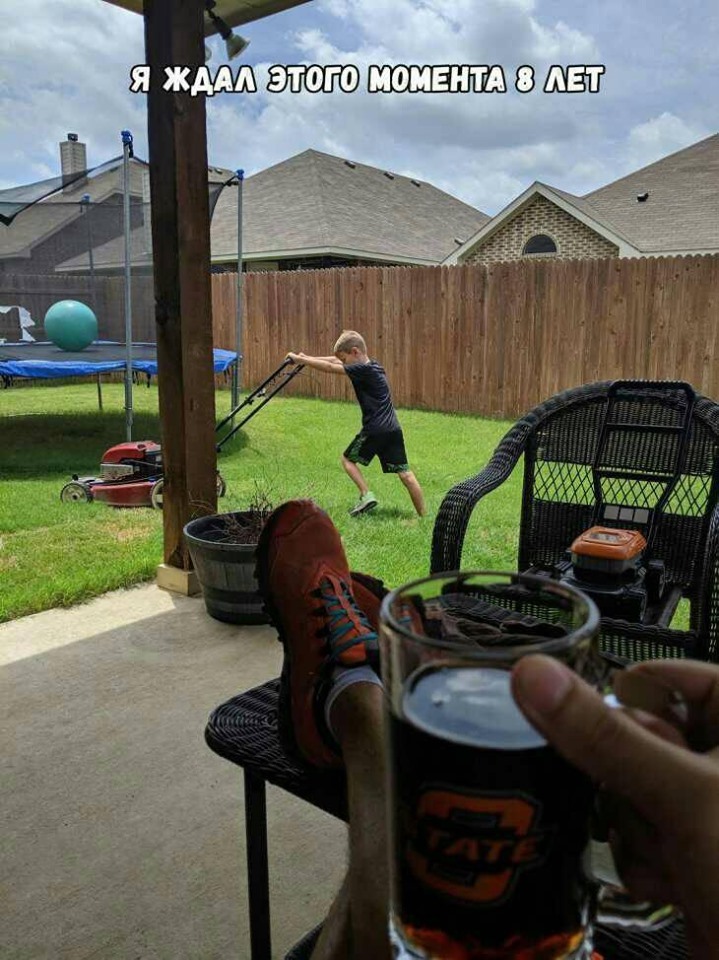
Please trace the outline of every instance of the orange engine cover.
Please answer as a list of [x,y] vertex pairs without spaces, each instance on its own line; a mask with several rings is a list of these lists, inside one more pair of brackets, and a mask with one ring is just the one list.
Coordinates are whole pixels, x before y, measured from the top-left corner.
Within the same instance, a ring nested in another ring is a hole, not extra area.
[[645,549],[647,544],[645,538],[639,531],[618,529],[599,526],[595,526],[585,531],[576,538],[572,544],[570,549],[573,556],[600,558],[605,560],[626,561],[631,560],[640,555]]

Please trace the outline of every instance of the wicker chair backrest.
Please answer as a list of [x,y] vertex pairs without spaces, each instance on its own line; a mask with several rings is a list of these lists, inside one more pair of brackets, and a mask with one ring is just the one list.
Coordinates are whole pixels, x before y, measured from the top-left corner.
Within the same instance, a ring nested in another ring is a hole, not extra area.
[[[528,427],[524,449],[524,481],[518,569],[539,566],[549,567],[566,558],[567,549],[577,535],[593,524],[645,530],[654,511],[651,556],[665,562],[669,580],[682,588],[684,595],[693,598],[700,587],[701,566],[709,516],[719,497],[719,405],[699,395],[694,402],[676,384],[643,382],[639,389],[620,392],[609,405],[610,382],[593,384],[563,393],[534,409],[520,422]],[[622,427],[606,429],[606,418]],[[657,513],[663,493],[667,502]]]

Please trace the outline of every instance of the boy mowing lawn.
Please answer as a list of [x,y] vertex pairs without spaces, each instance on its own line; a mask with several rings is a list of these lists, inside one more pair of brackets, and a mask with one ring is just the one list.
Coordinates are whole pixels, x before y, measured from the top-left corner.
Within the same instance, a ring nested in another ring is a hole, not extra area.
[[376,360],[369,358],[364,338],[355,331],[343,331],[334,346],[332,357],[315,357],[289,351],[287,355],[292,362],[300,363],[321,371],[349,376],[362,412],[362,428],[346,449],[342,457],[342,466],[359,490],[360,500],[348,513],[355,517],[374,508],[379,501],[369,489],[358,464],[366,466],[378,455],[384,473],[397,474],[408,492],[418,516],[424,516],[425,508],[422,490],[407,461],[403,435],[392,400],[390,389],[384,369]]

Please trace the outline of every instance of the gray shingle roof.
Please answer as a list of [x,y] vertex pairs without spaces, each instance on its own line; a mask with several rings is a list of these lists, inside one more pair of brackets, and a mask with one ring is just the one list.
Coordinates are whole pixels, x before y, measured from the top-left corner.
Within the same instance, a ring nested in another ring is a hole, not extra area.
[[[88,194],[92,203],[101,204],[115,193],[121,193],[123,189],[123,170],[121,164],[72,185],[69,189],[61,190],[30,206],[16,217],[10,225],[0,225],[0,259],[16,256],[27,257],[35,245],[68,226],[82,214],[80,203],[83,195]],[[140,162],[130,162],[130,193],[136,197],[142,196],[142,171],[145,165]]]
[[[278,253],[293,254],[315,250],[335,252],[351,251],[368,258],[439,262],[456,248],[455,238],[465,240],[489,220],[488,216],[426,182],[412,179],[313,150],[307,150],[250,177],[245,181],[243,200],[243,246],[245,255],[270,259]],[[219,199],[212,222],[212,259],[216,260],[237,258],[236,191],[226,189]]]
[[[708,138],[575,200],[583,201],[583,209],[611,225],[644,253],[683,250],[719,250],[719,133]],[[637,202],[637,196],[649,192],[646,202]]]
[[33,245],[57,232],[68,225],[81,214],[79,203],[74,207],[65,203],[39,203],[22,212],[10,225],[0,225],[0,259],[19,256],[28,257]]
[[[537,181],[499,212],[481,232],[482,238],[470,238],[449,262],[462,261],[502,227],[507,218],[517,216],[538,192],[565,202],[579,214],[584,214],[602,233],[619,242],[626,255],[719,252],[719,134],[716,134],[581,197]],[[647,199],[640,203],[636,197],[645,194]]]
[[568,192],[547,184],[540,184],[551,193],[555,194],[568,202],[578,210],[586,215],[610,232],[633,244],[633,240],[605,216],[601,213],[586,199],[572,194]]
[[[118,270],[124,268],[125,262],[124,233],[104,243],[93,246],[93,259],[94,269],[99,271],[110,270]],[[152,267],[152,240],[149,219],[143,226],[132,229],[130,233],[130,261],[133,267]],[[61,273],[86,272],[89,268],[89,257],[86,251],[79,255],[61,262],[54,267],[55,272]]]

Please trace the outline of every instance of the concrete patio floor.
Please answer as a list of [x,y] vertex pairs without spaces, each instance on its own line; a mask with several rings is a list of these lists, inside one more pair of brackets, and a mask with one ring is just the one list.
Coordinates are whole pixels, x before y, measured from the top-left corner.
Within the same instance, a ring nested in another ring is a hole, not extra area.
[[[50,611],[0,626],[0,696],[3,738],[2,813],[3,866],[0,884],[0,923],[3,960],[243,960],[249,956],[241,770],[212,753],[202,739],[207,715],[220,702],[279,673],[281,651],[273,630],[264,627],[238,628],[208,618],[201,599],[175,596],[150,585],[109,594],[73,609]],[[323,916],[340,881],[345,865],[345,828],[340,822],[271,786],[267,789],[274,956],[279,957]]]

